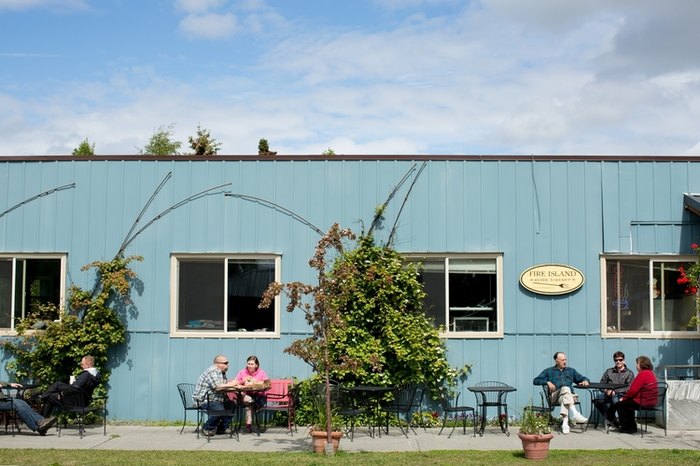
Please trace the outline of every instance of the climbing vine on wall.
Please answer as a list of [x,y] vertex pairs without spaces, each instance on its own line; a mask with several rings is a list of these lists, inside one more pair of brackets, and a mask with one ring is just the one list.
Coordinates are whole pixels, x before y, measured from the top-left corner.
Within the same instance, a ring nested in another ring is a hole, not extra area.
[[[81,271],[96,270],[96,283],[91,291],[72,285],[68,291],[68,309],[54,309],[61,316],[58,321],[42,322],[41,317],[50,305],[43,305],[43,312],[28,316],[19,322],[16,328],[18,335],[16,339],[2,342],[3,347],[16,357],[6,365],[8,370],[17,380],[33,380],[44,387],[56,380],[67,380],[79,367],[79,362],[83,355],[92,355],[95,359],[95,365],[101,373],[103,384],[107,382],[110,374],[109,351],[126,341],[125,314],[131,305],[130,292],[138,278],[128,265],[133,261],[143,261],[142,256],[119,256],[110,261],[96,261],[82,267]],[[34,330],[42,326],[44,330]]]

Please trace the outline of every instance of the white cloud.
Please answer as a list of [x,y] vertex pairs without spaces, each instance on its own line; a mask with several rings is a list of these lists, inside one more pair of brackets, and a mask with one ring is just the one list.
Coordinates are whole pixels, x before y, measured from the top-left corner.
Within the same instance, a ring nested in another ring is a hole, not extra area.
[[221,7],[227,3],[227,0],[176,0],[176,7],[180,9],[189,13],[199,13],[206,12],[217,9]]
[[189,15],[180,22],[180,28],[187,36],[211,39],[218,39],[230,37],[236,32],[237,26],[236,16],[231,13],[221,14],[209,13],[198,15]]

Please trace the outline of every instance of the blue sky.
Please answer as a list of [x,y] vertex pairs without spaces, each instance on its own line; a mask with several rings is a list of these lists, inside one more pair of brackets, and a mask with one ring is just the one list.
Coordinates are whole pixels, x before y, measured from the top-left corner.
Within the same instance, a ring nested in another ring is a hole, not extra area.
[[700,155],[700,2],[693,0],[571,0],[63,0],[0,0],[0,155],[67,155],[87,137],[98,155],[137,154],[157,129],[172,127],[174,138],[185,143],[200,123],[222,145],[220,154],[256,154],[258,140],[265,137],[279,154],[320,154],[329,147],[339,154],[527,154]]

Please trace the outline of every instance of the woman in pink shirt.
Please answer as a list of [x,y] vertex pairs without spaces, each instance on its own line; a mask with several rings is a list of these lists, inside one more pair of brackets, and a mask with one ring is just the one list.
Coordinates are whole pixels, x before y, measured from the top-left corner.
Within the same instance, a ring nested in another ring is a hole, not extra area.
[[[246,367],[237,373],[236,378],[236,383],[242,387],[251,386],[257,384],[269,384],[269,379],[265,371],[261,369],[257,356],[252,355],[247,358]],[[265,396],[263,391],[257,391],[245,392],[244,390],[241,402],[246,406],[246,429],[248,433],[252,432],[252,408],[254,404],[256,408],[262,407],[265,402]]]
[[637,375],[633,380],[627,392],[621,397],[619,402],[616,407],[619,416],[621,433],[636,433],[637,429],[635,419],[635,411],[641,407],[652,407],[656,405],[658,393],[657,384],[657,379],[653,371],[653,365],[650,359],[645,356],[640,356],[636,358]]

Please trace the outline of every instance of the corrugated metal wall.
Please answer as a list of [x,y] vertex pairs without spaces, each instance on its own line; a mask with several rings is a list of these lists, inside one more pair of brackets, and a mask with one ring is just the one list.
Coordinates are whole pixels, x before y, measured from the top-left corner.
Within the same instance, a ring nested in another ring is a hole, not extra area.
[[[260,197],[289,209],[324,231],[334,222],[358,231],[369,226],[373,212],[412,167],[419,168],[421,159],[291,159],[227,158],[204,160],[111,157],[107,159],[0,159],[0,211],[44,191],[73,182],[76,186],[38,199],[0,218],[0,252],[68,252],[68,281],[87,288],[94,279],[79,268],[96,259],[111,259],[158,185],[171,174],[138,227],[188,197],[218,185],[231,184],[180,206],[153,223],[126,249],[126,254],[143,254],[145,262],[133,266],[143,284],[142,292],[134,294],[135,312],[128,316],[129,343],[115,356],[110,391],[111,417],[117,419],[178,420],[182,413],[175,385],[184,381],[194,381],[216,353],[225,353],[233,362],[231,372],[243,367],[246,356],[257,353],[265,370],[273,377],[309,375],[309,369],[301,362],[282,353],[283,348],[307,330],[302,315],[281,313],[281,339],[170,338],[170,254],[186,252],[281,253],[283,280],[314,280],[307,263],[319,236],[311,229],[281,212],[261,204],[223,195],[223,191]],[[596,380],[611,363],[611,353],[621,348],[630,358],[645,353],[657,364],[697,364],[700,352],[699,340],[601,339],[599,255],[604,252],[660,253],[687,253],[690,242],[700,242],[700,219],[682,209],[683,192],[700,192],[700,162],[662,160],[582,160],[470,158],[432,158],[415,184],[398,221],[395,245],[402,252],[502,252],[504,256],[505,337],[501,339],[449,339],[449,357],[454,366],[474,365],[466,385],[483,380],[501,380],[519,387],[512,400],[511,414],[540,395],[531,385],[532,378],[551,362],[555,350],[567,351],[570,365]],[[520,272],[536,263],[570,264],[585,273],[586,283],[580,291],[556,298],[524,293],[517,283]],[[404,199],[410,181],[399,190],[386,212],[381,237],[388,235]]]

